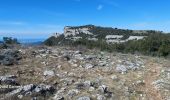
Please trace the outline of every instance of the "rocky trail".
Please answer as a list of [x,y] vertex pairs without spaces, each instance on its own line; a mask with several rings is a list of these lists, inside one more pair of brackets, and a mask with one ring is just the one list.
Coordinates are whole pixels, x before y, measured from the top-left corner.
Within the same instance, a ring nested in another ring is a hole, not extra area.
[[163,100],[163,99],[160,93],[155,87],[152,83],[154,81],[158,78],[161,72],[161,67],[163,66],[152,63],[149,63],[148,66],[149,66],[148,71],[147,73],[146,71],[146,76],[144,76],[145,84],[144,90],[146,93],[147,95],[148,93],[148,98],[151,100]]

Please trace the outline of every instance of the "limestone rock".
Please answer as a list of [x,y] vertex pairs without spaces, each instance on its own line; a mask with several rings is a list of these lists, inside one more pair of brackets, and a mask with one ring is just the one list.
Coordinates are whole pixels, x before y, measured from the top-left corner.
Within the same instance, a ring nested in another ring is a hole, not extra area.
[[76,100],[91,100],[90,97],[86,96],[81,96],[83,97],[80,97]]

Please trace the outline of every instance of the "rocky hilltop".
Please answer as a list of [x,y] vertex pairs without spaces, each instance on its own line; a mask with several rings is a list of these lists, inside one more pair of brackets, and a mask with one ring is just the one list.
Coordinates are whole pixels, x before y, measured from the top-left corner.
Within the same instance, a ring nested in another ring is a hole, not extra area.
[[[108,27],[103,27],[91,25],[87,25],[83,26],[79,26],[75,27],[71,26],[66,26],[64,29],[64,39],[67,39],[72,41],[76,41],[80,39],[85,39],[95,41],[102,39],[106,41],[108,43],[117,43],[126,42],[130,40],[138,40],[143,39],[149,35],[149,34],[156,33],[161,33],[161,31],[147,30],[134,30],[120,29]],[[59,37],[61,36],[58,34],[52,36]]]
[[[36,46],[32,47],[22,47],[14,49],[3,49],[0,53],[2,62],[0,66],[0,100],[170,100],[170,82],[169,78],[170,70],[170,63],[168,59],[148,57],[149,56],[143,56],[127,54],[115,53],[103,52],[99,50],[95,49],[91,50],[91,49],[82,48],[64,47],[59,46],[55,47]],[[4,62],[8,62],[10,64],[2,63]]]

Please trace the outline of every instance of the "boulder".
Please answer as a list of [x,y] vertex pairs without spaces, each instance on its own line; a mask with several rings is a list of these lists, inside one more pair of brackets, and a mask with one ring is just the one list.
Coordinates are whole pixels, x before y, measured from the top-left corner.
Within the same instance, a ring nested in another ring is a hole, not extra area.
[[6,66],[11,66],[9,65],[17,64],[18,61],[22,58],[20,52],[16,50],[5,50],[4,52],[0,54],[0,63]]
[[2,60],[2,64],[6,66],[9,66],[14,64],[15,59],[12,57],[6,57]]
[[12,57],[16,59],[16,60],[20,60],[22,58],[20,52],[17,50],[8,50],[6,51],[5,51],[3,55],[6,57]]
[[101,85],[103,86],[99,86],[98,91],[99,89],[99,93],[100,91],[103,95],[104,94],[108,92],[108,87],[105,85]]
[[0,76],[0,83],[2,84],[15,85],[19,85],[16,81],[17,76],[13,75],[8,75],[6,76]]
[[41,84],[39,84],[39,86],[38,84],[34,90],[35,92],[39,93],[48,92],[53,93],[55,89],[53,89],[55,88],[49,85]]

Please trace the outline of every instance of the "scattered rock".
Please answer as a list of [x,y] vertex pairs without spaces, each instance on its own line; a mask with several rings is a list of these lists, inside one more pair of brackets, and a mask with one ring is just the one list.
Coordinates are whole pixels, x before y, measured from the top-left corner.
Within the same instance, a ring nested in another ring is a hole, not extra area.
[[138,80],[137,82],[136,80],[136,85],[145,85],[145,80]]
[[62,96],[57,96],[52,99],[54,100],[64,100],[64,97]]
[[18,61],[22,58],[20,52],[16,50],[12,50],[8,49],[10,50],[6,50],[1,54],[0,55],[0,63],[6,66],[9,66],[14,64],[18,64]]
[[75,82],[75,80],[71,78],[64,78],[59,81],[62,82],[62,86],[66,86],[70,85]]
[[44,70],[44,76],[55,76],[55,75],[54,71],[50,70],[46,70],[45,72]]
[[30,100],[37,100],[37,97],[34,97]]
[[31,84],[27,85],[26,85],[22,87],[22,86],[15,90],[11,92],[6,95],[7,97],[12,96],[19,93],[23,94],[27,94],[35,88],[35,85]]
[[159,89],[163,88],[170,91],[170,82],[168,82],[162,79],[158,80],[157,80],[154,82],[153,83],[157,89]]
[[18,98],[21,99],[23,98],[23,95],[18,95]]
[[108,63],[105,61],[99,61],[99,64],[98,65],[102,67],[106,66]]
[[14,58],[12,57],[5,57],[2,62],[3,65],[8,66],[15,64],[14,63]]
[[86,96],[81,96],[83,97],[80,97],[76,100],[91,100],[90,97]]
[[123,65],[117,65],[116,70],[118,72],[122,73],[122,74],[127,72],[127,68]]
[[86,69],[90,69],[94,67],[92,64],[86,63],[88,64],[85,64],[84,68]]
[[117,80],[118,79],[117,75],[112,75],[111,78],[113,80]]
[[19,85],[16,81],[17,76],[13,75],[8,75],[6,76],[0,76],[0,83],[2,84],[15,85]]
[[95,88],[94,87],[90,87],[89,90],[91,92],[95,90]]
[[63,97],[65,90],[66,92],[66,88],[61,88],[61,89],[57,91],[57,92],[53,98],[53,100],[64,100],[64,95]]
[[[92,100],[90,99],[99,100],[110,100],[120,98],[125,100],[132,97],[139,98],[147,94],[139,94],[139,96],[137,92],[138,88],[146,85],[144,81],[148,71],[148,62],[151,63],[150,66],[154,65],[156,67],[161,65],[155,65],[154,59],[152,62],[151,60],[145,63],[145,60],[149,60],[146,58],[137,58],[132,55],[114,54],[106,52],[90,51],[85,52],[75,51],[78,49],[63,47],[56,47],[58,48],[48,47],[53,48],[52,50],[43,48],[33,48],[26,50],[22,54],[23,59],[21,65],[15,66],[16,62],[18,62],[17,58],[12,56],[11,61],[8,59],[14,54],[6,53],[8,54],[3,53],[7,50],[0,51],[0,63],[4,62],[3,60],[9,61],[6,65],[14,64],[14,67],[7,67],[2,65],[1,70],[1,75],[10,73],[15,75],[3,76],[0,76],[0,82],[2,85],[6,85],[10,84],[17,87],[1,95],[0,96],[6,95],[8,97],[15,97],[22,100],[28,97],[31,100],[38,100],[46,96],[48,96],[44,99],[62,100]],[[170,77],[169,70],[166,69],[160,73],[159,79],[156,79],[153,85],[163,93],[166,91],[169,91],[170,85]],[[22,84],[29,84],[27,85],[19,86],[18,81]],[[35,51],[31,53],[30,54],[30,50]],[[153,74],[157,73],[155,70]],[[17,74],[17,80],[16,78],[15,74]],[[144,64],[146,66],[143,69]],[[18,73],[22,73],[19,76]],[[44,85],[48,83],[50,85]],[[7,56],[8,60],[5,59]],[[119,74],[123,73],[124,75]],[[51,84],[55,86],[51,86]],[[168,96],[168,92],[166,93]],[[56,93],[53,95],[51,94]]]
[[81,89],[85,89],[86,87],[84,83],[76,83],[76,89],[81,90]]
[[33,90],[38,93],[47,92],[53,93],[55,91],[54,87],[49,85],[48,85],[41,84],[37,85],[35,89]]
[[99,86],[98,91],[99,89],[99,93],[100,91],[103,95],[104,94],[108,92],[108,87],[105,85],[101,85],[103,86]]
[[106,85],[102,85],[101,87],[100,85],[98,89],[100,93],[105,95],[105,96],[109,98],[112,97],[112,92],[109,91],[108,89],[109,89]]
[[21,86],[17,89],[12,91],[13,92],[11,92],[5,95],[8,97],[18,94],[23,95],[30,95],[34,93],[41,93],[42,95],[47,92],[52,93],[55,91],[54,87],[53,87],[49,85],[39,84],[41,85],[28,84],[30,85]]
[[67,95],[72,98],[73,97],[75,96],[80,92],[76,89],[72,89],[71,91],[70,89]]
[[97,58],[97,56],[93,55],[85,55],[85,59],[90,61]]
[[65,57],[64,55],[64,60],[69,61],[71,59],[67,54]]
[[97,98],[97,100],[106,100],[106,97],[102,95],[98,95]]
[[140,65],[138,63],[134,64],[136,63],[133,63],[126,61],[127,69],[130,70],[137,70],[138,69]]
[[88,88],[91,86],[91,82],[89,81],[85,81],[84,84],[85,87]]
[[80,51],[75,51],[75,54],[82,54],[82,52]]

